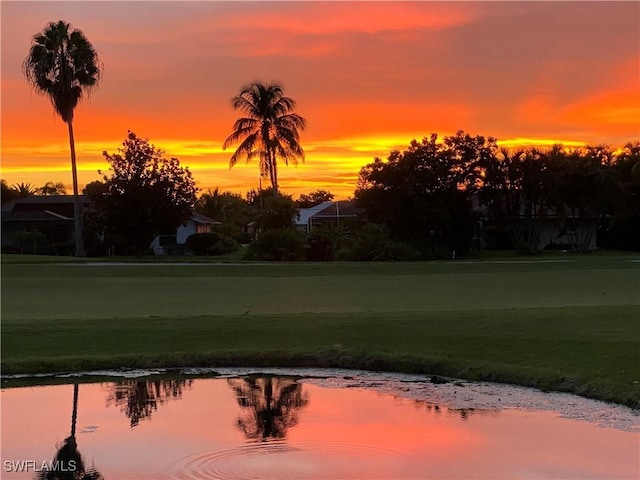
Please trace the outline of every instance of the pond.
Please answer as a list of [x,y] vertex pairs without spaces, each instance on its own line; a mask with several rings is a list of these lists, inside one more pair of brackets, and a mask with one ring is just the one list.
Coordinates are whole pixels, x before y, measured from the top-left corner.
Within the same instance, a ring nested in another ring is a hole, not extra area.
[[86,383],[90,378],[68,378],[69,383],[2,389],[2,479],[47,478],[45,469],[58,467],[60,478],[83,478],[128,479],[391,479],[467,478],[640,479],[639,412],[570,395],[544,393],[522,388],[470,382],[431,383],[428,377],[341,371],[266,371],[217,369],[215,374],[201,370],[179,375],[141,373]]

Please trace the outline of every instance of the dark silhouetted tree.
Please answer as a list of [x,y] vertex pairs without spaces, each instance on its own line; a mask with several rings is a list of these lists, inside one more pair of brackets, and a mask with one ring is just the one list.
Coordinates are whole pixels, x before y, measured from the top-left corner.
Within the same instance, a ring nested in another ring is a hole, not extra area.
[[14,188],[10,187],[3,178],[0,183],[1,185],[1,191],[0,196],[2,204],[12,201],[18,198],[18,192]]
[[16,198],[25,198],[36,194],[38,190],[29,183],[21,182],[22,183],[15,184],[11,186],[15,193]]
[[437,142],[437,137],[434,133],[430,138],[425,138],[420,142],[413,140],[406,151],[392,151],[386,161],[377,158],[360,170],[355,197],[359,206],[364,208],[369,221],[387,226],[392,239],[408,243],[427,255],[437,254],[436,245],[446,247],[449,256],[452,250],[462,252],[468,248],[472,231],[472,221],[470,213],[470,190],[467,185],[467,172],[464,166],[472,161],[447,144],[448,138],[442,143]]
[[298,208],[309,208],[320,204],[324,202],[333,201],[334,195],[330,192],[322,189],[318,189],[313,191],[308,194],[301,194],[295,202]]
[[245,243],[249,240],[245,232],[245,228],[250,221],[251,215],[250,208],[246,201],[239,194],[228,192],[222,192],[219,188],[215,188],[213,191],[209,190],[201,195],[196,202],[195,211],[222,223],[213,227],[215,231],[231,237],[238,241]]
[[282,159],[286,164],[290,163],[297,164],[298,157],[304,161],[304,152],[299,142],[299,132],[305,128],[306,120],[294,112],[297,102],[283,94],[282,87],[277,83],[252,83],[242,88],[241,93],[232,99],[232,106],[246,115],[235,122],[232,132],[223,144],[223,150],[239,142],[237,148],[230,160],[230,168],[234,166],[240,158],[246,158],[247,162],[255,158],[259,159],[260,179],[269,177],[274,194],[278,192],[277,160]]
[[155,236],[159,234],[175,234],[177,227],[191,218],[196,199],[196,186],[188,167],[183,168],[177,158],[165,159],[162,151],[158,150],[145,139],[139,138],[130,131],[119,152],[115,154],[102,153],[110,166],[111,175],[103,175],[104,188],[94,184],[86,190],[92,202],[93,225],[102,227],[107,245],[114,245],[118,253],[125,254],[131,253],[140,255],[147,249]]
[[23,70],[27,79],[37,92],[48,96],[56,112],[68,126],[73,184],[75,231],[75,256],[85,256],[83,240],[80,204],[78,196],[78,187],[75,142],[73,128],[74,111],[81,98],[97,86],[101,73],[101,67],[96,50],[80,30],[71,28],[70,24],[61,20],[48,24],[42,32],[35,35],[28,55],[23,63]]
[[49,181],[35,191],[39,195],[49,196],[66,195],[66,188],[62,182],[55,182]]

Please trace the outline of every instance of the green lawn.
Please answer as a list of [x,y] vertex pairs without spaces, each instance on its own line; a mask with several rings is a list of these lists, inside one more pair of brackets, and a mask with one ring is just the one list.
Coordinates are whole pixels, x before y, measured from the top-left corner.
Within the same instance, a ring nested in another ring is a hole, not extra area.
[[552,256],[493,258],[483,261],[393,263],[219,264],[116,264],[97,266],[76,260],[63,264],[59,259],[11,256],[2,256],[2,366],[4,374],[49,372],[99,368],[200,365],[333,366],[414,372],[507,382],[578,393],[640,408],[640,278],[640,264],[633,255]]

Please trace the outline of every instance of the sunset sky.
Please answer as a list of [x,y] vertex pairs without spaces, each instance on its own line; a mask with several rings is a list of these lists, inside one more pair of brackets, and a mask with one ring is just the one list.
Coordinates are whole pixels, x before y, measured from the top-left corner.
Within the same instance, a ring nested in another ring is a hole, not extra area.
[[352,195],[360,166],[433,132],[443,136],[462,131],[496,137],[505,145],[606,143],[616,147],[640,138],[640,2],[234,2],[1,2],[1,48],[2,176],[10,184],[27,181],[38,187],[48,181],[71,183],[67,128],[54,114],[49,100],[32,92],[20,69],[34,36],[50,21],[65,20],[83,31],[99,53],[105,70],[99,87],[76,110],[74,123],[81,185],[100,178],[96,170],[108,168],[101,151],[115,152],[130,129],[191,169],[201,190],[218,188],[243,193],[259,184],[257,163],[240,164],[229,170],[230,151],[221,150],[237,115],[229,101],[247,82],[280,80],[286,93],[298,102],[297,112],[308,120],[300,141],[306,153],[306,163],[279,169],[280,185],[283,192],[297,195],[321,187],[344,199]]

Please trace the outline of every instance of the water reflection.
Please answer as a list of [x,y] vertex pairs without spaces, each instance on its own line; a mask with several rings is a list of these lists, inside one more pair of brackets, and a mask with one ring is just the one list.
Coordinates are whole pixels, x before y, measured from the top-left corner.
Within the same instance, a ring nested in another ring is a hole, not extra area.
[[[77,384],[2,389],[2,480],[193,479],[248,479],[301,480],[325,478],[360,479],[494,478],[601,479],[640,478],[637,428],[625,431],[560,417],[556,412],[514,409],[490,410],[483,408],[454,409],[425,401],[436,393],[431,384],[399,383],[390,388],[383,382],[374,387],[356,379],[345,382],[331,378],[298,379],[265,375],[242,378],[195,378],[128,380],[117,383],[80,384],[80,403]],[[606,414],[614,408],[567,396],[578,411]],[[26,461],[44,462],[59,466],[42,473],[6,467]],[[471,386],[458,393],[468,399]],[[70,462],[75,460],[78,468],[71,473]],[[634,425],[639,417],[632,412]]]
[[108,395],[106,399],[107,407],[114,405],[120,407],[121,411],[130,419],[131,428],[137,426],[141,420],[151,417],[152,413],[157,410],[159,405],[164,405],[167,401],[181,399],[184,389],[191,389],[193,379],[180,379],[178,380],[166,380],[142,381],[128,380],[108,386]]
[[76,431],[78,408],[79,385],[76,382],[73,389],[73,403],[71,421],[71,429],[70,436],[66,438],[58,449],[51,463],[47,465],[43,465],[41,471],[36,474],[35,479],[38,480],[103,480],[103,476],[93,466],[86,471],[84,461],[78,449],[76,437]]
[[262,441],[273,439],[285,439],[288,429],[298,424],[298,411],[308,405],[308,397],[301,384],[294,379],[270,376],[254,376],[249,378],[228,379],[228,384],[234,391],[237,397],[237,402],[241,409],[241,413],[236,422],[237,427],[244,433],[247,439]]

